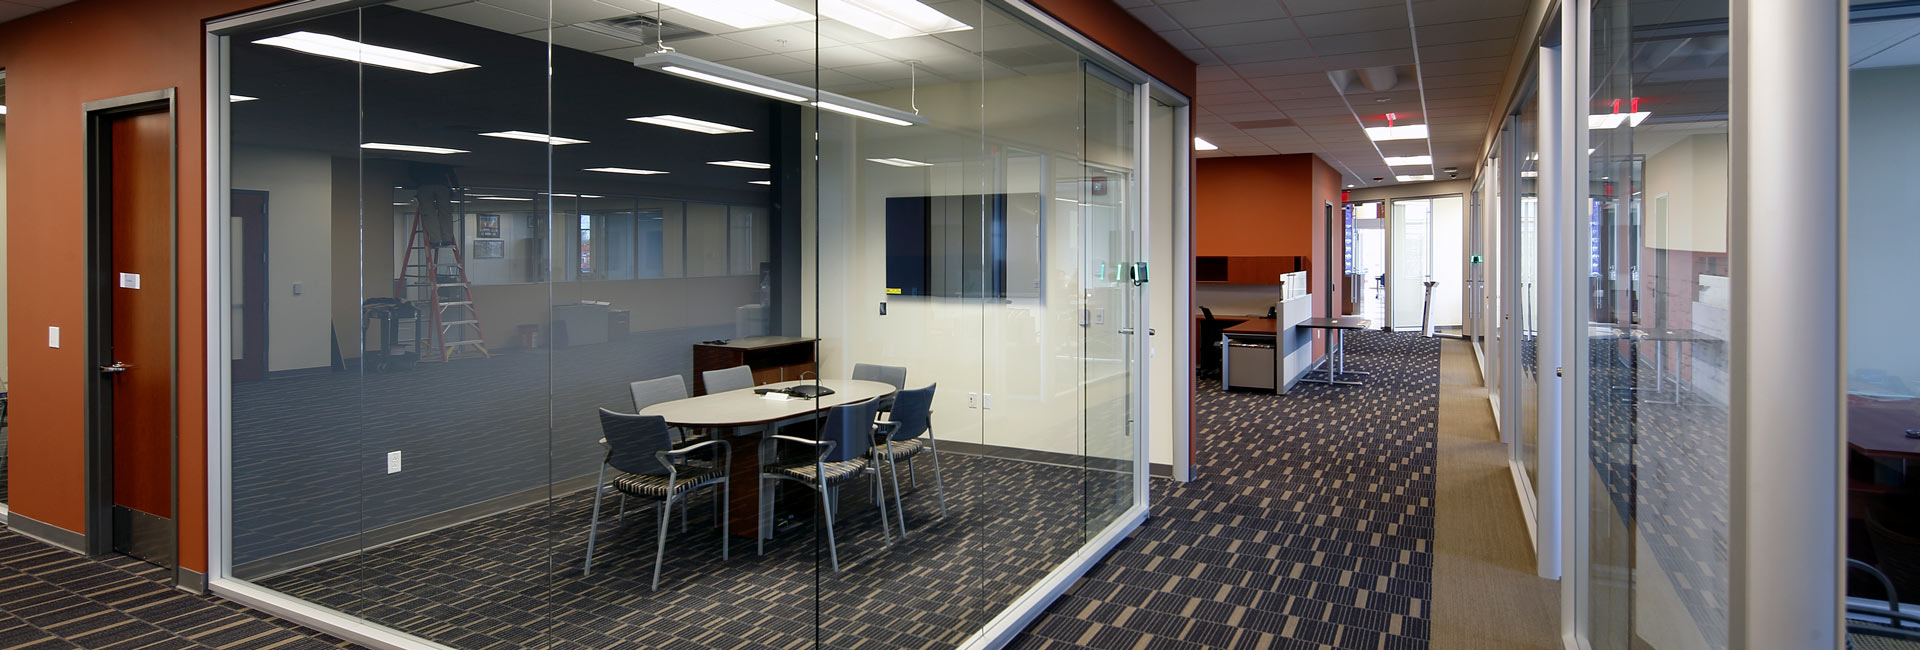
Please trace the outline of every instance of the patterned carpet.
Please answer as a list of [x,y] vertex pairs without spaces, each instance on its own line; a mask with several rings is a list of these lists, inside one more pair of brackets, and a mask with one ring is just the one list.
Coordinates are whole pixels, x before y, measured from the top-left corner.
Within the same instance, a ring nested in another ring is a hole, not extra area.
[[150,565],[124,557],[96,561],[16,535],[0,526],[0,635],[0,648],[46,650],[76,649],[95,650],[328,650],[360,647],[211,597],[196,596],[167,587],[167,573]]
[[1349,334],[1350,367],[1374,373],[1363,387],[1303,384],[1289,395],[1221,392],[1213,381],[1196,388],[1200,479],[1185,485],[1156,480],[1152,518],[1047,611],[1012,647],[1018,650],[1244,648],[1316,648],[1425,649],[1429,643],[1440,341],[1407,334],[1369,332]]

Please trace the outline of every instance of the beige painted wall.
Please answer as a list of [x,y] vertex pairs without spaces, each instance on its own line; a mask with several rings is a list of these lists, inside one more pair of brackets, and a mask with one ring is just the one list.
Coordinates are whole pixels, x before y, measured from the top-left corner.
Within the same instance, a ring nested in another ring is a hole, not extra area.
[[[233,147],[232,188],[267,192],[268,284],[268,371],[275,371],[326,366],[330,363],[329,330],[334,278],[331,267],[334,262],[330,242],[333,165],[330,155],[321,152],[239,146]],[[301,295],[292,294],[295,283],[301,284]]]
[[[1920,102],[1920,66],[1860,70],[1852,72],[1849,96],[1847,258],[1846,332],[1848,375],[1861,378],[1882,372],[1907,384],[1906,394],[1920,393],[1920,347],[1912,344],[1912,326],[1920,320],[1920,292],[1914,288],[1914,278],[1920,277],[1920,255],[1915,255],[1914,244],[1920,241],[1920,218],[1915,218],[1911,170],[1920,165],[1920,133],[1911,128],[1913,106]],[[1901,392],[1880,386],[1886,382],[1849,380],[1851,389],[1879,392]],[[1790,259],[1771,262],[1790,265]]]
[[1647,157],[1643,198],[1645,245],[1651,248],[1686,251],[1725,253],[1728,249],[1728,210],[1729,138],[1725,133],[1689,135]]

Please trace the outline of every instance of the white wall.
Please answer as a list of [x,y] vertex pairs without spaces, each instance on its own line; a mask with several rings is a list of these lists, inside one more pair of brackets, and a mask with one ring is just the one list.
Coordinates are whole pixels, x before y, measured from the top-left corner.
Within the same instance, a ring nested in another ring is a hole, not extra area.
[[1920,103],[1920,66],[1853,70],[1849,97],[1847,257],[1846,335],[1849,384],[1851,390],[1898,393],[1902,391],[1870,376],[1881,373],[1898,379],[1908,387],[1904,394],[1920,394],[1920,346],[1912,345],[1912,329],[1920,320],[1920,301],[1913,281],[1920,276],[1920,255],[1915,254],[1915,243],[1920,241],[1920,218],[1916,218],[1912,170],[1920,165],[1920,133],[1911,128],[1913,107]]
[[[259,147],[237,146],[233,147],[232,188],[267,192],[269,371],[325,367],[331,364],[332,238],[332,160],[326,153]],[[302,295],[293,295],[292,285],[302,284]]]
[[1648,157],[1645,189],[1643,195],[1645,245],[1652,248],[1713,253],[1728,252],[1728,211],[1729,137],[1724,133],[1686,134],[1665,149],[1658,149],[1659,140],[1641,142],[1643,150],[1656,152]]
[[1157,104],[1151,115],[1150,171],[1155,180],[1151,185],[1148,215],[1150,280],[1149,284],[1150,326],[1155,334],[1149,337],[1152,358],[1148,364],[1150,401],[1149,406],[1150,462],[1169,465],[1173,460],[1174,417],[1182,396],[1174,395],[1175,349],[1185,341],[1176,335],[1175,325],[1174,226],[1173,166],[1175,161],[1170,154],[1175,142],[1173,118],[1176,111],[1159,109]]

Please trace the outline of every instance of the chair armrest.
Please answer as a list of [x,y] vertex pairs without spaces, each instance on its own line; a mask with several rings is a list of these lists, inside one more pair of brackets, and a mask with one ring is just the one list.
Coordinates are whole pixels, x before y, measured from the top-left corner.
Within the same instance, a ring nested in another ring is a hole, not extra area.
[[710,440],[669,451],[656,452],[655,456],[657,460],[670,469],[674,469],[676,465],[684,464],[690,455],[698,451],[705,449],[717,447],[717,450],[711,452],[718,462],[718,466],[723,468],[730,465],[731,444],[720,440]]
[[836,443],[832,441],[821,441],[782,435],[773,435],[765,438],[762,444],[771,447],[777,447],[779,442],[788,442],[813,447],[818,451],[818,457],[822,458],[830,453],[835,448]]

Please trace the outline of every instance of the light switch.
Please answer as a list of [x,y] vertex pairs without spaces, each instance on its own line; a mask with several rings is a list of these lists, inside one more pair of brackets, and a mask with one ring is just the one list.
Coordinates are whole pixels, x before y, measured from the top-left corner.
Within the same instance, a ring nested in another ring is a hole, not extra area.
[[292,284],[292,295],[299,296],[297,295],[302,295],[303,291],[302,283],[296,283],[298,282]]

